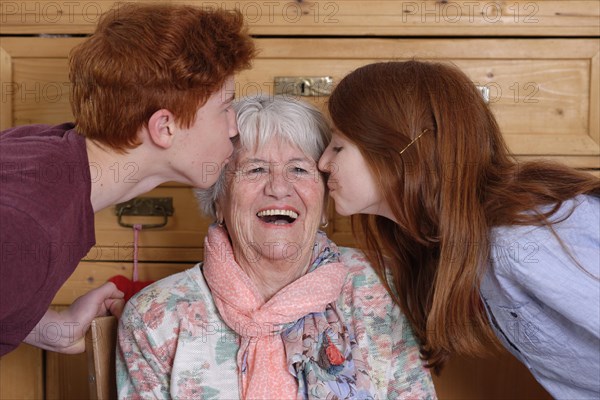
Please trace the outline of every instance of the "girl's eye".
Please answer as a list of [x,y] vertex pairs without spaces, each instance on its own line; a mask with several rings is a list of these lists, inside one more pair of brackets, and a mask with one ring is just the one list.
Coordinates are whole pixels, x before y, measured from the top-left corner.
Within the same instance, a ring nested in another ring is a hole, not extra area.
[[331,149],[336,153],[338,153],[344,148],[341,146],[335,146]]

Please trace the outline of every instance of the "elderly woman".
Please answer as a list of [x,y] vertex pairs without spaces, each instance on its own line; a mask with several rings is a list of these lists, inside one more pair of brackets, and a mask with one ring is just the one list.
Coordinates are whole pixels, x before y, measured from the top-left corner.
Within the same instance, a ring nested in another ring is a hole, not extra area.
[[119,398],[252,399],[336,399],[436,398],[431,378],[419,356],[418,345],[407,322],[362,254],[353,249],[339,248],[317,229],[325,220],[325,184],[316,164],[329,140],[329,129],[321,114],[306,103],[281,97],[246,98],[235,105],[240,134],[235,153],[217,184],[209,191],[200,191],[198,195],[204,211],[216,218],[217,223],[210,227],[206,240],[204,262],[189,270],[156,282],[130,300],[120,321],[117,361]]

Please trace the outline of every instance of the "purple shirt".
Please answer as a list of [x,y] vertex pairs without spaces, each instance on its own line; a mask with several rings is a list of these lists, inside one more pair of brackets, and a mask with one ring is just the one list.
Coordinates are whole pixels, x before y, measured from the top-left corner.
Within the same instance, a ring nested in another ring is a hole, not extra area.
[[[4,355],[18,346],[31,331],[47,311],[54,296],[95,242],[94,223],[94,214],[90,199],[91,184],[85,139],[76,132],[72,123],[57,126],[35,125],[12,128],[0,133],[0,355]],[[40,327],[38,334],[45,334],[48,338],[57,337],[59,330],[63,335],[72,331],[73,325]]]

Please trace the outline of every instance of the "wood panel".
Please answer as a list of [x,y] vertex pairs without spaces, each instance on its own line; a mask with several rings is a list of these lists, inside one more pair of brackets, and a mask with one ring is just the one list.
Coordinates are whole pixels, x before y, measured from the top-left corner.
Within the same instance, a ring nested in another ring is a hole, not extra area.
[[[353,69],[370,62],[413,58],[451,62],[464,70],[475,83],[489,87],[491,94],[491,105],[511,150],[520,157],[528,155],[558,157],[580,167],[593,168],[598,166],[600,129],[598,117],[598,55],[600,51],[600,40],[596,39],[393,39],[257,39],[261,52],[252,69],[241,73],[236,83],[237,96],[253,95],[259,92],[272,93],[274,76],[331,75],[336,82]],[[62,39],[38,39],[19,43],[19,39],[5,38],[1,43],[12,58],[14,86],[18,88],[13,97],[14,119],[15,124],[37,122],[54,123],[71,118],[68,103],[68,83],[65,58],[72,40],[52,51],[42,50],[37,54],[22,50],[28,45],[43,49],[51,47]],[[308,99],[324,108],[326,97]]]
[[13,122],[14,126],[38,123],[58,124],[62,122],[73,120],[69,102],[70,84],[68,77],[68,64],[66,58],[15,58],[13,62]]
[[12,57],[0,46],[0,80],[1,84],[0,93],[1,96],[0,101],[0,130],[3,130],[13,126],[12,93],[12,88],[9,87],[14,81],[12,77]]
[[[253,35],[349,35],[370,36],[374,35],[417,36],[598,36],[600,32],[600,3],[596,0],[498,0],[486,2],[443,0],[399,1],[322,0],[286,1],[220,0],[216,1],[194,0],[169,1],[190,4],[207,9],[221,8],[227,10],[240,9]],[[117,10],[114,6],[120,3],[109,0],[83,1],[29,0],[11,1],[5,0],[0,5],[0,34],[51,33],[92,33],[102,13]]]
[[[482,60],[452,59],[454,63],[466,72],[475,83],[490,87],[492,107],[509,146],[514,153],[521,155],[600,155],[598,144],[589,132],[598,128],[589,127],[590,60]],[[337,59],[333,62],[324,60],[304,59],[300,62],[292,59],[257,59],[252,70],[241,74],[238,87],[242,95],[253,95],[261,89],[267,92],[272,86],[272,76],[330,75],[337,82],[345,75],[360,66],[378,59]],[[324,107],[327,98],[323,97],[314,101]]]
[[51,352],[46,351],[46,357],[45,380],[45,400],[81,400],[89,398],[88,370],[86,353],[74,355],[69,355]]
[[[166,185],[155,189],[139,197],[165,197],[172,198],[174,214],[168,218],[166,226],[161,228],[143,229],[139,232],[138,239],[139,252],[137,257],[141,261],[147,260],[156,261],[182,261],[195,262],[201,260],[204,240],[208,227],[211,222],[208,218],[202,216],[190,187],[173,187]],[[133,260],[134,248],[134,229],[119,226],[115,207],[109,207],[95,214],[96,238],[96,245],[84,259],[92,261],[113,260]],[[129,216],[122,219],[124,223],[132,224],[136,223],[145,224],[162,223],[163,217],[137,217]],[[109,171],[103,171],[98,173],[108,173],[119,179],[126,179],[125,174],[130,174],[132,170],[115,164],[115,168]]]
[[[86,353],[77,354],[71,355],[45,351],[45,400],[80,400],[89,398],[88,370]],[[66,309],[66,306],[53,306],[52,308],[58,311]]]
[[524,365],[504,349],[496,354],[484,358],[452,357],[439,376],[434,376],[434,382],[439,400],[533,400],[548,400],[553,399],[537,382]]
[[0,399],[12,400],[25,399],[39,399],[43,398],[43,354],[42,350],[26,344],[21,344],[16,350],[4,356],[0,359]]
[[[597,167],[600,150],[598,115],[598,87],[596,74],[600,40],[524,40],[465,39],[461,40],[349,40],[334,39],[304,40],[266,39],[259,42],[262,50],[260,58],[255,61],[253,69],[242,73],[237,82],[240,95],[252,95],[257,92],[271,92],[274,76],[332,76],[335,82],[357,67],[375,61],[418,59],[452,62],[465,71],[475,83],[489,87],[491,94],[491,105],[511,150],[518,156],[532,155],[550,157],[562,157],[562,161],[574,161],[573,157],[582,157],[577,166],[592,168]],[[326,104],[326,97],[315,98],[314,102],[322,107]]]

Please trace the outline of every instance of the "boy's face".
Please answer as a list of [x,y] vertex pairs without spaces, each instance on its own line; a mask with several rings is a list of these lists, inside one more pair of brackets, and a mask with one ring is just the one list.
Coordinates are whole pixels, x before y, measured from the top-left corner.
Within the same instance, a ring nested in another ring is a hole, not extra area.
[[235,85],[233,75],[227,79],[222,87],[210,97],[204,105],[198,109],[195,121],[189,129],[179,128],[179,136],[177,140],[177,151],[171,165],[189,182],[183,182],[199,188],[206,188],[215,183],[224,165],[228,162],[233,150],[231,138],[238,134],[235,112],[232,107],[235,91]]

